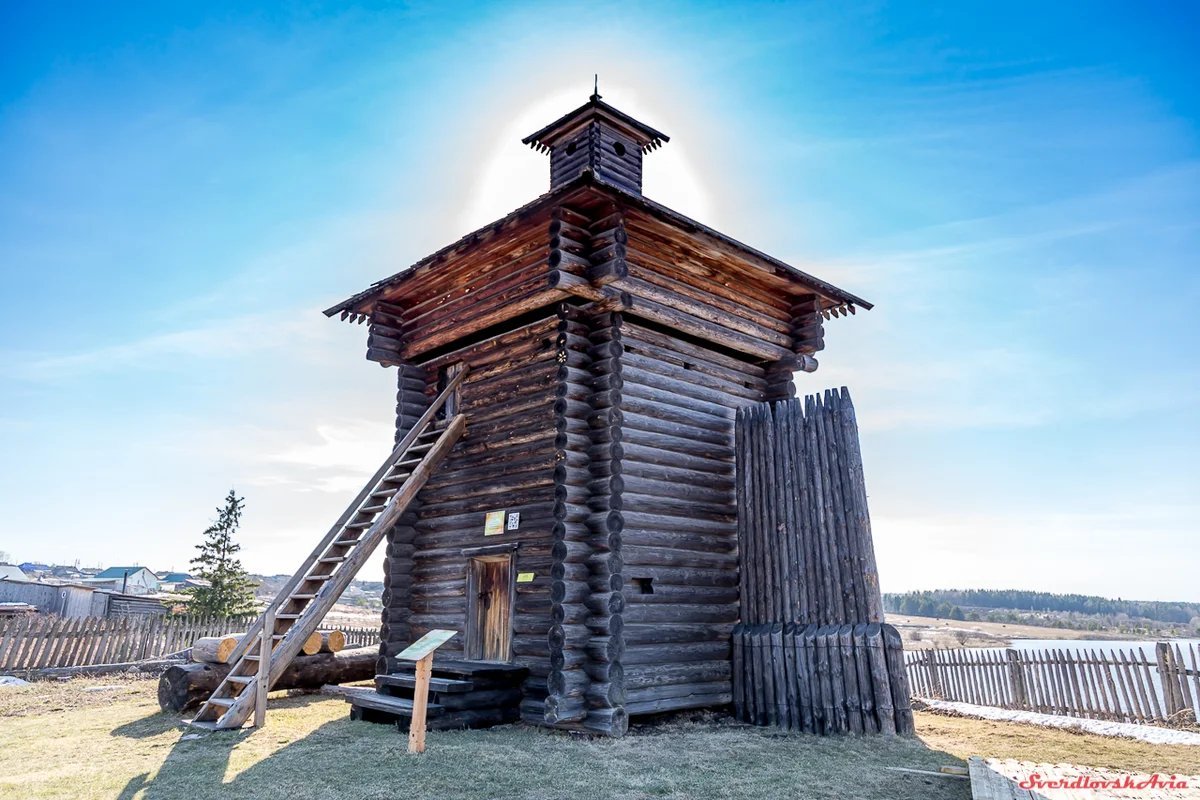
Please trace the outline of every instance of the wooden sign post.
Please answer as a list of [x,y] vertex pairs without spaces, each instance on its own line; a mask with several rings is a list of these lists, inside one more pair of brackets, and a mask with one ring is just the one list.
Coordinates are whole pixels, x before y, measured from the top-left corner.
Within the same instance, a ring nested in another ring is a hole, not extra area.
[[456,635],[456,631],[442,630],[433,630],[398,654],[397,658],[416,662],[415,667],[415,686],[409,736],[408,753],[424,753],[425,747],[427,706],[433,656],[436,649]]

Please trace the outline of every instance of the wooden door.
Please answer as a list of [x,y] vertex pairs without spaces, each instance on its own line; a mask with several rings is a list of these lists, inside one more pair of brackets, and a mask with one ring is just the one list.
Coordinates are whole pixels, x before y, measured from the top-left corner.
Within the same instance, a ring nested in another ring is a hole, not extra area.
[[467,655],[468,659],[506,662],[511,660],[512,623],[511,616],[513,583],[512,578],[512,554],[472,557],[469,562],[468,581],[468,610]]

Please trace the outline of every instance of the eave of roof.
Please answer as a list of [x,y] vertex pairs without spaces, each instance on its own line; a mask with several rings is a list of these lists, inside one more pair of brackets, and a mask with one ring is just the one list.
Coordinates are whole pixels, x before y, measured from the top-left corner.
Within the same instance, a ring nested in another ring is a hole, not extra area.
[[588,171],[578,177],[518,208],[501,218],[470,233],[389,277],[376,282],[366,289],[323,311],[328,318],[343,313],[363,313],[356,308],[364,301],[371,299],[383,290],[402,284],[420,268],[428,265],[463,247],[478,241],[516,217],[530,215],[558,202],[582,188],[597,188],[612,194],[619,200],[658,216],[681,228],[709,237],[747,256],[786,273],[817,293],[842,305],[853,305],[870,311],[874,304],[846,291],[658,203],[597,178]]
[[626,126],[634,132],[641,134],[643,140],[640,144],[644,150],[652,150],[669,141],[669,136],[655,129],[602,101],[597,95],[593,95],[588,102],[573,110],[536,132],[522,139],[522,144],[549,149],[557,138],[556,134],[559,129],[566,127],[576,119],[590,112],[603,112]]

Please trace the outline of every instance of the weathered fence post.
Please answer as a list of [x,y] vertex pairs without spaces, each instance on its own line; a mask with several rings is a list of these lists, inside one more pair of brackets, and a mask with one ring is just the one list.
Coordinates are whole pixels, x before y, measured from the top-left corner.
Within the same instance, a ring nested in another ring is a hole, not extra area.
[[931,688],[931,694],[934,699],[945,699],[942,681],[937,662],[935,650],[932,648],[924,652]]
[[1165,717],[1169,722],[1184,708],[1178,682],[1178,677],[1173,667],[1170,646],[1164,642],[1158,642],[1155,646],[1158,673],[1163,690],[1163,696]]
[[1025,685],[1024,674],[1018,651],[1011,649],[1006,649],[1006,654],[1009,678],[1012,689],[1013,704],[1017,707],[1023,709],[1029,709],[1027,690]]

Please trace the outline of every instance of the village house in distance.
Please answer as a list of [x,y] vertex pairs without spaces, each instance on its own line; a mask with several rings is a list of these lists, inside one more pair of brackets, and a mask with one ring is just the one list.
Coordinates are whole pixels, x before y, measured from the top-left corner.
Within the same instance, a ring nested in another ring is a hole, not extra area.
[[[395,656],[433,628],[458,632],[434,659],[430,727],[484,726],[512,720],[614,736],[625,733],[631,716],[734,704],[743,720],[813,731],[906,732],[912,729],[899,638],[883,620],[853,408],[844,388],[796,400],[795,374],[815,372],[826,320],[871,308],[867,301],[643,197],[643,163],[669,137],[606,103],[598,94],[523,141],[550,158],[549,192],[329,309],[326,314],[367,326],[367,358],[397,372],[396,449],[279,595],[269,675],[274,680],[377,544],[387,541],[378,691],[351,697],[356,718],[405,723],[412,709],[412,664]],[[252,710],[261,620],[234,653],[235,669],[195,718],[201,727],[238,728]]]

